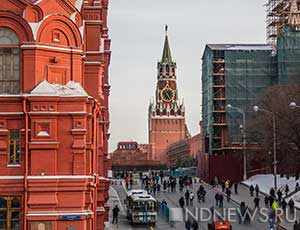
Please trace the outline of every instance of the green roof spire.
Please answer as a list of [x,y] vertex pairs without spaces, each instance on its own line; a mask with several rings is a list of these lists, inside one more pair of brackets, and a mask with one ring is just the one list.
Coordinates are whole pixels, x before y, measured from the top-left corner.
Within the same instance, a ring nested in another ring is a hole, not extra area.
[[170,47],[168,39],[168,25],[166,25],[165,28],[165,34],[166,32],[165,39],[163,53],[161,62],[164,63],[172,63],[172,59]]

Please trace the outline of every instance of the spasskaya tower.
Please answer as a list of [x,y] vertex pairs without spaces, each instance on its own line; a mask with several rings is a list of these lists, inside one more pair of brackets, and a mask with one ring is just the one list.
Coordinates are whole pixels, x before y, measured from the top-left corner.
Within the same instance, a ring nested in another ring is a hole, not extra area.
[[172,59],[168,36],[168,27],[166,26],[165,32],[166,32],[164,45],[162,58],[157,65],[157,82],[155,100],[150,102],[148,117],[149,141],[151,148],[151,160],[160,160],[163,164],[167,163],[167,155],[166,151],[168,146],[186,137],[185,110],[183,100],[179,100],[176,78],[176,64]]

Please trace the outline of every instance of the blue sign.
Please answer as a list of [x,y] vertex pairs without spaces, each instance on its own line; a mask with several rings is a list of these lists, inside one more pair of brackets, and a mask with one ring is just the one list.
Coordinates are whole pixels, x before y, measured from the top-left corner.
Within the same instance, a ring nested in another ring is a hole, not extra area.
[[76,228],[74,227],[68,227],[67,230],[76,230]]
[[62,220],[66,220],[70,221],[79,220],[81,219],[80,215],[62,215],[61,218]]

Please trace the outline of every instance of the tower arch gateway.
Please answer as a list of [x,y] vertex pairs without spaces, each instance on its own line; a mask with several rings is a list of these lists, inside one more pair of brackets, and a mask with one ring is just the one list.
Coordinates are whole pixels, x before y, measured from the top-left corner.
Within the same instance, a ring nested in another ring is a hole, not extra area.
[[151,102],[149,106],[148,118],[149,142],[151,149],[151,156],[152,160],[160,161],[163,165],[167,163],[167,147],[171,144],[185,138],[186,136],[185,111],[183,101],[180,101],[178,95],[176,70],[177,66],[172,58],[170,45],[169,43],[168,28],[166,25],[166,31],[165,39],[161,61],[158,62],[157,67],[157,80],[155,101]]

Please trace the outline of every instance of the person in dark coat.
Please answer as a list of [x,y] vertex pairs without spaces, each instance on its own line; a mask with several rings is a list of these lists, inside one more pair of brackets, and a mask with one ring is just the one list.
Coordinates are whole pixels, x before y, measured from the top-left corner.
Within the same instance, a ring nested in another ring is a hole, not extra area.
[[185,197],[181,197],[179,200],[179,204],[181,208],[184,208],[185,203],[184,198]]
[[192,229],[194,230],[198,230],[199,228],[199,226],[196,220],[194,220],[192,225]]
[[274,188],[271,188],[270,192],[270,196],[275,197],[275,192]]
[[189,205],[190,195],[189,191],[187,190],[185,194],[186,203],[187,207]]
[[225,181],[223,179],[221,182],[222,192],[225,192]]
[[265,195],[264,199],[265,207],[268,208],[269,206],[269,196],[267,195]]
[[113,219],[112,224],[115,224],[113,223],[117,224],[118,222],[118,215],[120,211],[119,207],[118,206],[117,204],[113,209],[112,211],[113,213]]
[[269,196],[269,205],[271,208],[274,201],[275,201],[274,196]]
[[260,199],[257,195],[254,199],[255,210],[257,208],[259,208]]
[[228,187],[226,190],[227,200],[227,202],[230,202],[231,198],[231,191]]
[[291,198],[288,203],[289,209],[290,207],[290,212],[293,213],[294,213],[294,207],[295,205],[293,199]]
[[216,205],[218,208],[219,205],[220,195],[218,192],[215,196]]
[[222,208],[223,207],[223,203],[224,197],[222,193],[220,193],[219,198],[219,207]]
[[253,194],[254,190],[255,190],[253,185],[251,185],[249,189],[251,197],[252,195],[253,197]]
[[293,230],[299,230],[299,226],[300,227],[298,223],[298,221],[295,221],[294,225],[293,226]]
[[282,200],[282,193],[279,189],[277,193],[278,201],[280,204]]
[[282,210],[285,211],[286,211],[287,205],[287,203],[284,198],[281,203]]
[[286,196],[288,196],[289,192],[289,187],[290,186],[286,185],[285,190]]
[[235,195],[238,195],[238,183],[234,183],[234,187]]
[[185,224],[185,226],[186,230],[191,230],[192,226],[191,221],[188,219]]
[[259,192],[260,190],[258,185],[256,184],[255,188],[256,196],[257,198],[259,196]]

